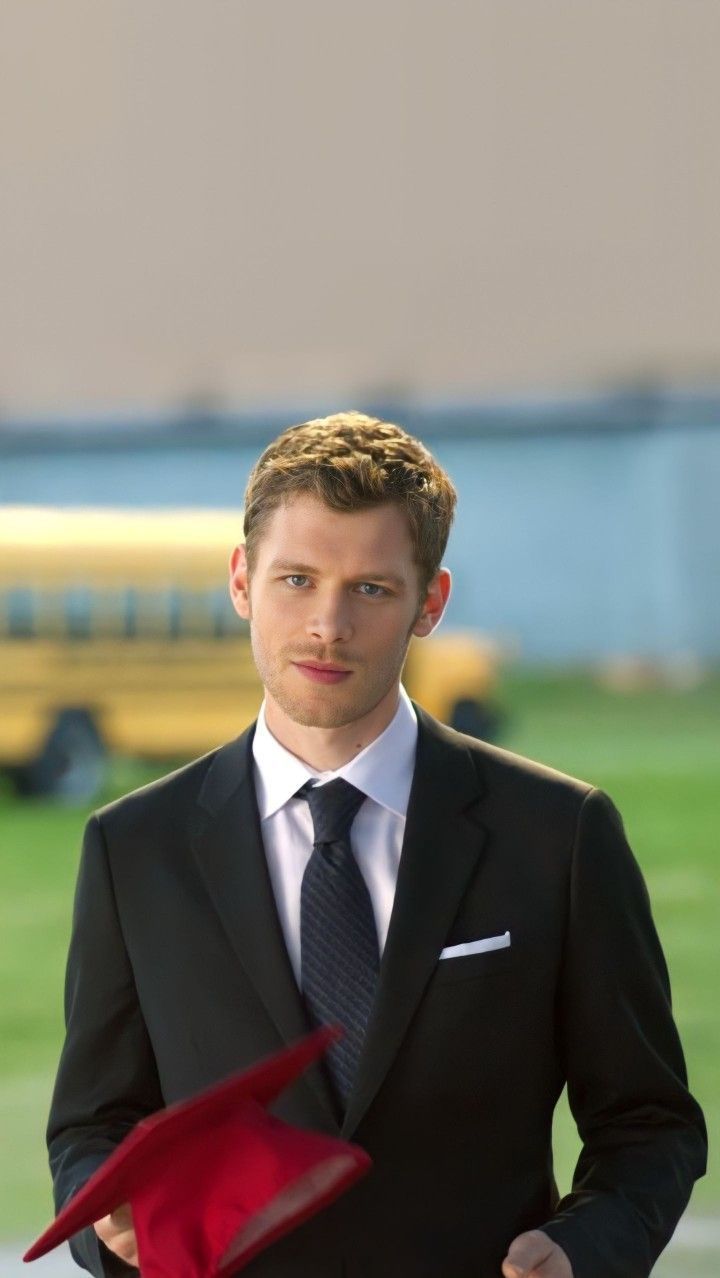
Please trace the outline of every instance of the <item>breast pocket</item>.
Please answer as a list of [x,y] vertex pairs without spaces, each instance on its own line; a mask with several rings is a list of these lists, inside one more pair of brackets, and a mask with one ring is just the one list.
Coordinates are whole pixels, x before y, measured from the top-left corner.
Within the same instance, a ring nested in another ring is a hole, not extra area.
[[511,946],[506,948],[456,957],[445,958],[438,961],[433,978],[434,985],[501,975],[505,974],[509,975],[517,965],[517,954]]

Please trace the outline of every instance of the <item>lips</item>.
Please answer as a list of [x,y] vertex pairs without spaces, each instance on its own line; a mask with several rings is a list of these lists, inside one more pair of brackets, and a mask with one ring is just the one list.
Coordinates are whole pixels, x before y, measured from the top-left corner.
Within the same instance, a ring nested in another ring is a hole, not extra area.
[[325,684],[335,684],[343,681],[351,675],[352,671],[336,666],[321,665],[313,663],[294,662],[295,668],[306,678],[313,682]]

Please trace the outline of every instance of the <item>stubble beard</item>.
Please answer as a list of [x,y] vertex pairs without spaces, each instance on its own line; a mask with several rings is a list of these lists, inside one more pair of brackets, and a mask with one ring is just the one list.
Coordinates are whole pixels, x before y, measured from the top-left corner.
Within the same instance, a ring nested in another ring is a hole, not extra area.
[[402,648],[390,654],[370,672],[355,660],[351,662],[353,672],[345,684],[327,686],[307,684],[307,693],[293,691],[293,683],[304,678],[291,665],[297,659],[326,661],[330,660],[343,661],[339,654],[329,657],[283,652],[272,658],[266,653],[251,624],[251,642],[254,660],[265,689],[290,720],[303,727],[331,728],[344,727],[369,715],[399,680],[404,665],[410,638],[410,631]]

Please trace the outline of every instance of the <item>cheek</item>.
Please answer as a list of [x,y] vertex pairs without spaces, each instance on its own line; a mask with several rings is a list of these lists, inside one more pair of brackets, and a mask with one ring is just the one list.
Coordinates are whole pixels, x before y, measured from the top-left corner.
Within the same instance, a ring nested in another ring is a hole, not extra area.
[[389,658],[394,658],[396,654],[404,652],[409,642],[411,619],[401,618],[396,615],[392,617],[376,614],[368,619],[365,624],[364,632],[367,637],[368,646],[379,654],[386,653]]
[[252,626],[256,636],[256,640],[267,651],[278,650],[291,641],[298,630],[302,629],[304,621],[304,612],[301,601],[293,596],[284,595],[280,597],[271,595],[264,595],[253,599],[251,617]]

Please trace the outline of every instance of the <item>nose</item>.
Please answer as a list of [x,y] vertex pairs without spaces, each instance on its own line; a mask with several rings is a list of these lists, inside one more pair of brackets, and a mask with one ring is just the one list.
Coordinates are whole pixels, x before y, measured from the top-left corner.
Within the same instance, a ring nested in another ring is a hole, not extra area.
[[346,641],[352,637],[352,625],[350,603],[344,592],[326,592],[318,591],[313,599],[314,607],[306,623],[306,629],[309,636],[326,644]]

